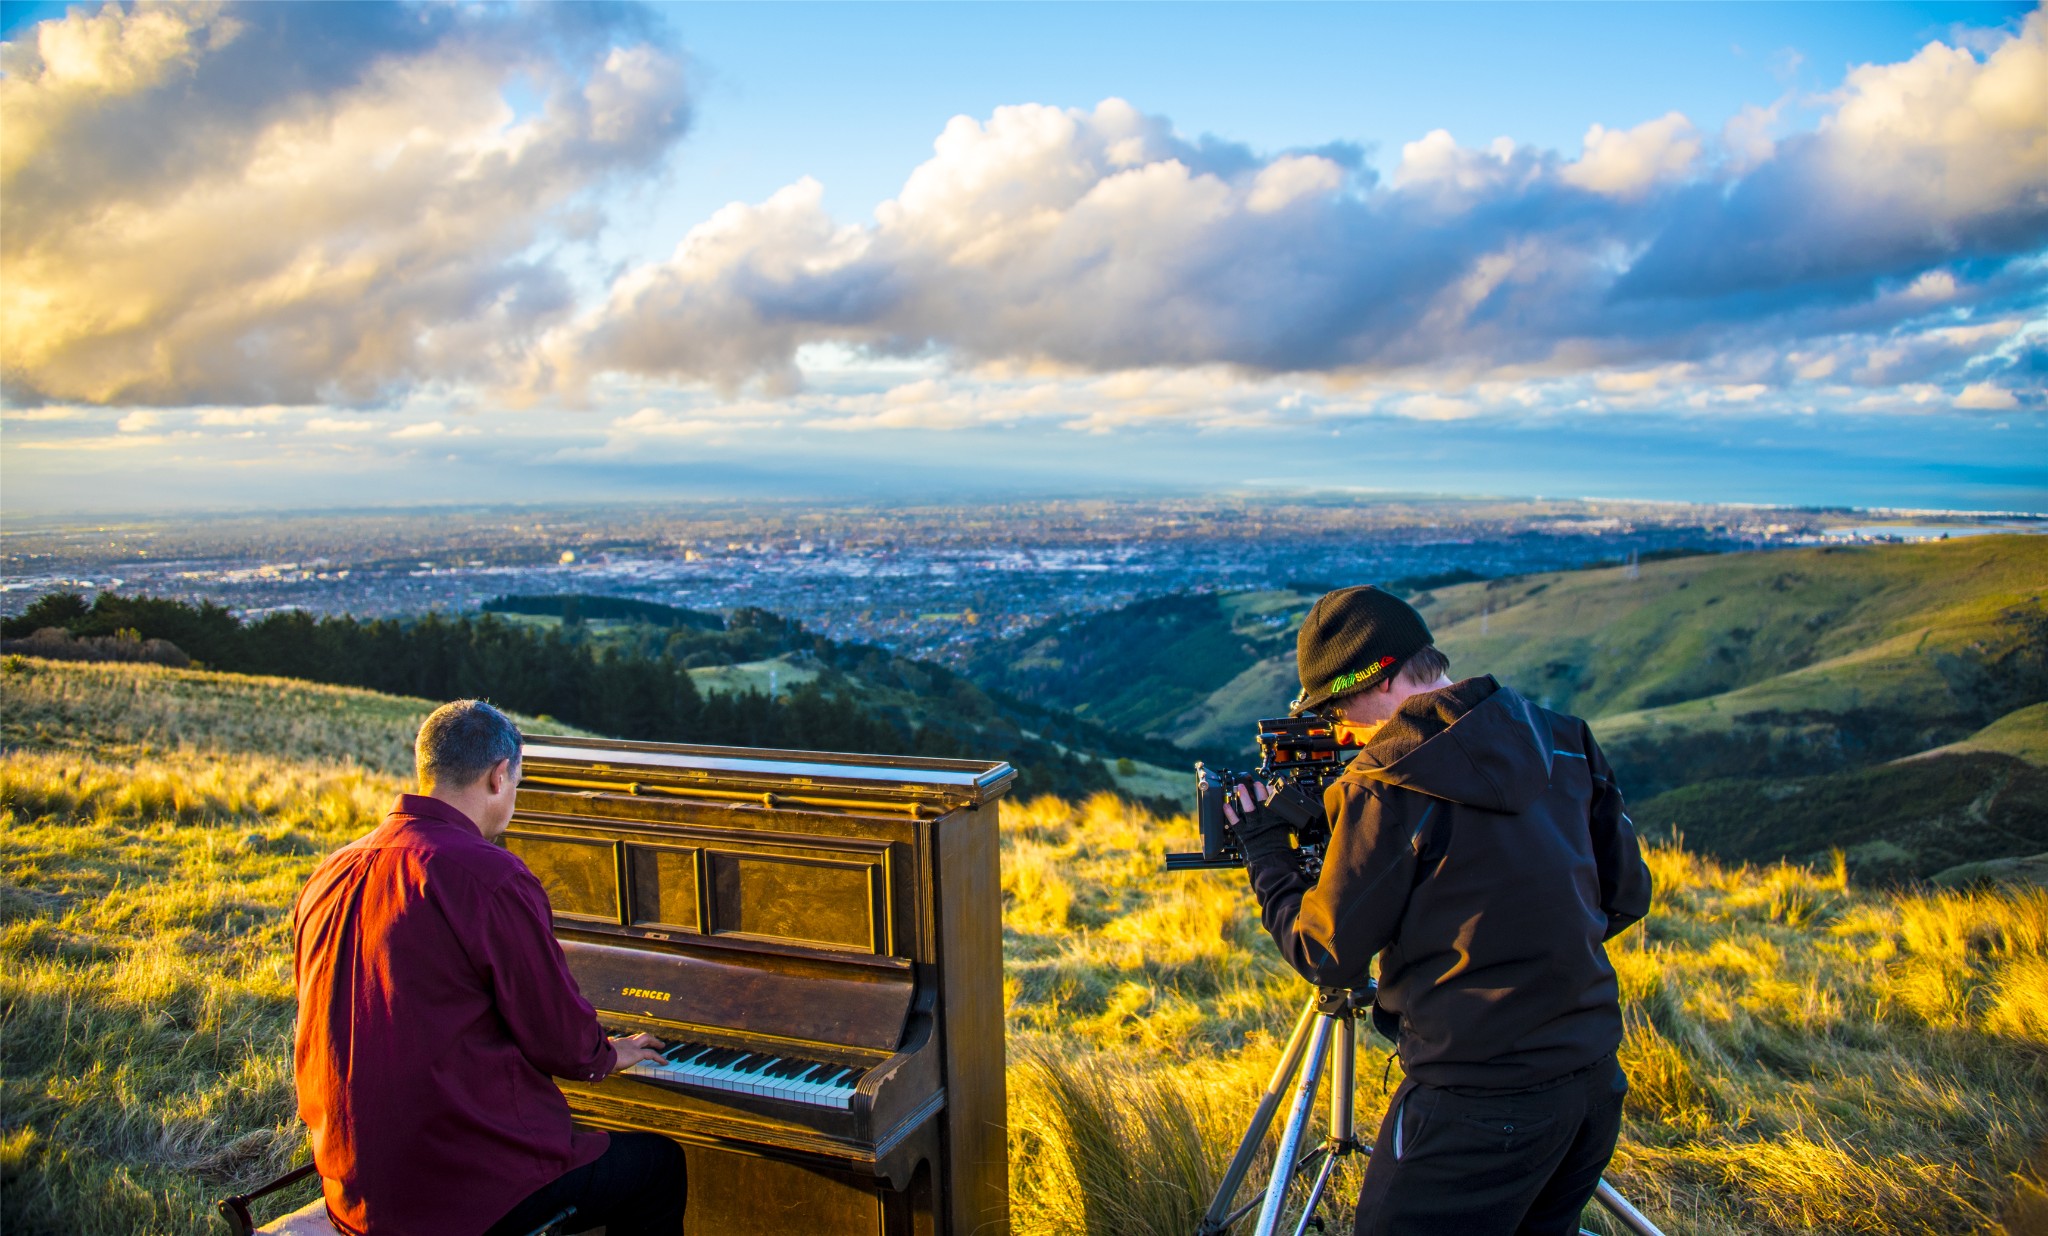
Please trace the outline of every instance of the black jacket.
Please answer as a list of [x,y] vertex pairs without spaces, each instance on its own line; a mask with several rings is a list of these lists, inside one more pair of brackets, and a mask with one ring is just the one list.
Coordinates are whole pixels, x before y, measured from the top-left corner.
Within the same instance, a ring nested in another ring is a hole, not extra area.
[[1590,1064],[1616,1049],[1623,1035],[1617,985],[1603,942],[1648,913],[1652,883],[1611,771],[1582,720],[1543,709],[1485,676],[1410,698],[1324,794],[1333,833],[1319,880],[1312,884],[1287,858],[1260,862],[1250,872],[1265,923],[1288,962],[1314,984],[1331,987],[1362,987],[1374,954],[1381,954],[1379,1008],[1400,1018],[1398,1046],[1406,1073],[1425,1084],[1512,1088],[1542,1084]]

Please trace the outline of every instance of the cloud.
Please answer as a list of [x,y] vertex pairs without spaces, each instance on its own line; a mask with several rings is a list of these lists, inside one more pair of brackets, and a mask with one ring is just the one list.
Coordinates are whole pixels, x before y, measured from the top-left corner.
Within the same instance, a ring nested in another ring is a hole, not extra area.
[[1976,410],[2006,410],[2018,407],[2018,400],[2013,392],[1987,382],[1981,382],[1968,385],[1955,400],[1955,405],[1960,408]]
[[[1261,156],[1177,137],[1170,123],[1113,98],[1090,110],[1004,106],[983,120],[957,116],[871,225],[841,224],[824,211],[822,186],[805,179],[756,204],[734,204],[685,235],[671,258],[625,272],[602,303],[548,334],[538,385],[569,390],[607,373],[786,394],[801,388],[798,354],[824,344],[895,357],[940,356],[961,367],[1013,366],[1053,373],[1218,367],[1249,374],[1325,373],[1432,381],[1448,398],[1469,382],[1688,363],[1808,342],[1807,354],[1875,348],[1975,312],[2011,313],[2040,299],[2038,255],[2048,235],[2048,19],[2039,11],[1984,55],[1934,43],[1906,62],[1852,70],[1817,131],[1776,139],[1777,107],[1750,110],[1717,139],[1675,112],[1626,129],[1594,125],[1576,161],[1503,139],[1472,149],[1439,130],[1406,145],[1389,181],[1313,151]],[[1793,378],[1781,364],[1777,378],[1737,375],[1730,388]]]
[[197,4],[85,7],[27,29],[0,50],[0,116],[8,135],[0,161],[8,224],[0,244],[0,372],[13,399],[173,405],[370,400],[419,383],[489,378],[516,370],[525,340],[570,304],[568,280],[535,244],[590,228],[589,191],[621,173],[652,170],[690,118],[676,57],[634,11],[584,5],[488,9],[446,5]]
[[[306,434],[369,434],[393,454],[459,432],[452,417],[513,386],[539,408],[584,398],[608,408],[563,448],[627,451],[650,440],[690,444],[800,425],[845,433],[1043,424],[1090,433],[1168,424],[1207,433],[1363,417],[1449,418],[1660,411],[1704,418],[1786,404],[1894,408],[2004,396],[2035,407],[2048,380],[2048,336],[2028,328],[2048,296],[2048,16],[2036,11],[2014,33],[1931,44],[1903,62],[1852,69],[1810,132],[1785,133],[1781,99],[1707,134],[1678,112],[1591,125],[1577,158],[1501,137],[1473,147],[1438,129],[1405,144],[1384,181],[1347,145],[1263,152],[1175,127],[1117,98],[1083,110],[1024,104],[952,119],[870,223],[841,223],[808,177],[696,223],[665,258],[618,269],[596,298],[579,305],[558,256],[598,226],[601,189],[656,172],[689,123],[681,54],[639,10],[567,5],[504,8],[198,4],[77,9],[0,49],[0,184],[9,212],[0,244],[0,377],[15,402],[195,408],[187,429],[237,429],[332,451]],[[330,413],[415,399],[435,412],[373,421]]]
[[[1561,180],[1598,193],[1624,197],[1638,197],[1659,183],[1683,178],[1700,156],[1703,144],[1697,130],[1684,115],[1675,112],[1625,131],[1609,130],[1596,122],[1585,135],[1583,157],[1560,171]],[[1744,157],[1756,156],[1756,138],[1745,132]]]
[[1906,62],[1853,68],[1817,131],[1779,142],[1772,157],[1736,183],[1700,185],[1615,286],[1618,300],[1745,298],[1771,308],[1869,296],[1885,281],[1908,277],[1944,263],[1997,263],[2037,251],[2048,237],[2048,13],[2037,9],[2017,32],[1981,58],[1966,49],[1932,42]]
[[308,419],[303,426],[303,431],[310,434],[347,436],[374,432],[379,427],[375,421],[365,418],[350,418],[327,416],[317,416]]

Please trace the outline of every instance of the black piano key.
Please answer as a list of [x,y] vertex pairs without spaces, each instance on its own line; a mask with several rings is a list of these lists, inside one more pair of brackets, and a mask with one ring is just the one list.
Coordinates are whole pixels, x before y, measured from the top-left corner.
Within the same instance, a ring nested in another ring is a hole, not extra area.
[[722,1048],[716,1048],[694,1063],[704,1067],[721,1067],[748,1054],[734,1049]]
[[794,1080],[815,1066],[815,1062],[792,1058],[785,1058],[766,1069],[767,1075],[783,1079]]

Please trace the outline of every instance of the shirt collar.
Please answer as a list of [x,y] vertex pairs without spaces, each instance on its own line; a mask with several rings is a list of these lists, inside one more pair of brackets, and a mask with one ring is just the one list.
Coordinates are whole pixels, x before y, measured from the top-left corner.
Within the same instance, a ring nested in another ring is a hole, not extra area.
[[482,833],[478,825],[459,809],[441,800],[430,796],[406,793],[400,793],[390,814],[420,819],[429,819],[444,823],[461,826],[481,839]]

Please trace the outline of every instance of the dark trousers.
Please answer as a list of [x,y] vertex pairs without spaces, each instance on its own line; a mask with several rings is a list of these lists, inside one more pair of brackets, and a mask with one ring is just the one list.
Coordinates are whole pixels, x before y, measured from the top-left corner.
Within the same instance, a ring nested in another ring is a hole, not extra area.
[[681,1236],[686,1197],[685,1158],[681,1146],[657,1134],[613,1132],[606,1152],[590,1164],[573,1169],[529,1196],[489,1229],[484,1236],[524,1236],[572,1205],[576,1212],[563,1226],[570,1233],[603,1226],[608,1236]]
[[1616,1144],[1627,1080],[1612,1057],[1542,1088],[1505,1093],[1429,1086],[1405,1080],[1395,1093],[1370,1157],[1357,1205],[1356,1236],[1576,1236],[1580,1212],[1594,1192]]

